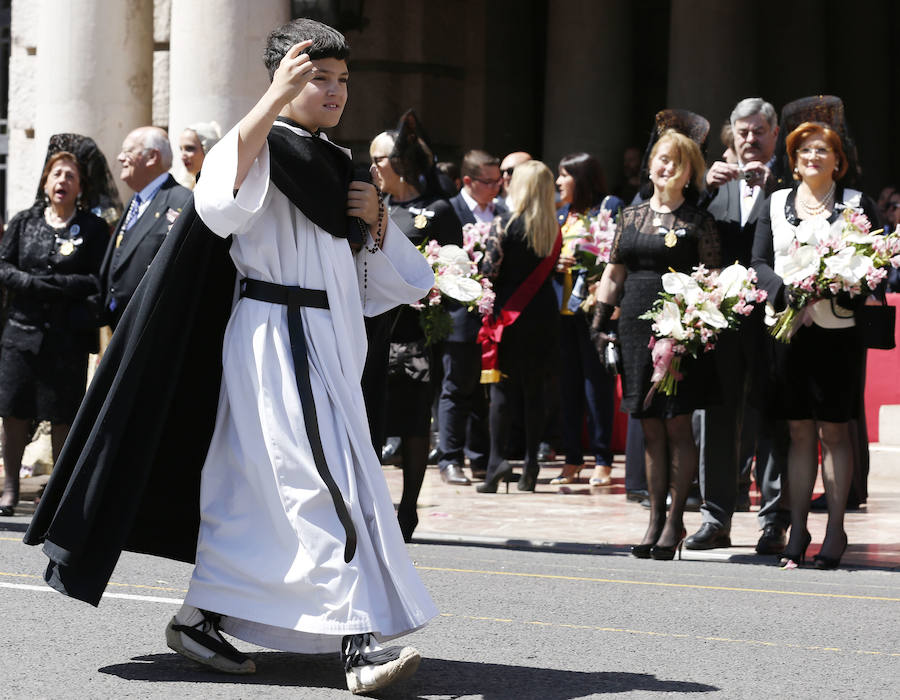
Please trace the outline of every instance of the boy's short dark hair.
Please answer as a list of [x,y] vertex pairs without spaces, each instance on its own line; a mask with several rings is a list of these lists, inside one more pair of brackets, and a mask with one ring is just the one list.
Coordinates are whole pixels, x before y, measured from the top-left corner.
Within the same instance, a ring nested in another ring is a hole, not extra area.
[[464,156],[461,165],[461,172],[463,176],[467,176],[471,178],[475,178],[480,176],[482,167],[500,166],[500,159],[482,150],[475,149],[467,152]]
[[343,35],[333,28],[320,22],[305,18],[297,18],[271,31],[268,36],[263,58],[271,81],[281,61],[292,46],[302,41],[313,40],[312,46],[305,50],[311,59],[334,58],[345,61],[349,59],[350,47]]

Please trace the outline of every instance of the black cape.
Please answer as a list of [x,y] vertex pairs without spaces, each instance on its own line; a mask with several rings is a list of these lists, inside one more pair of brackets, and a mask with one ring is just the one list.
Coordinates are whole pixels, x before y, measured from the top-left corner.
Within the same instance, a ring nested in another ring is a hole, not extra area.
[[[222,344],[235,293],[235,269],[228,252],[231,242],[212,233],[197,215],[192,197],[175,223],[125,311],[84,398],[23,541],[31,546],[41,544],[50,561],[44,577],[50,586],[65,594],[97,606],[123,549],[189,562],[195,559],[199,520],[200,474],[214,429],[222,369]],[[355,223],[345,215],[347,190],[352,171],[350,160],[336,147],[277,127],[269,135],[272,182],[303,212],[332,235],[344,238]],[[313,203],[300,195],[314,186],[318,196]]]

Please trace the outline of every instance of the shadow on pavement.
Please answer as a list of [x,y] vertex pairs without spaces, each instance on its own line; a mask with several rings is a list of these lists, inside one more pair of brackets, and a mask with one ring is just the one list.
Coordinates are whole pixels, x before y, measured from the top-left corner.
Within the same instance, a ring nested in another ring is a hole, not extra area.
[[[622,693],[636,690],[663,693],[703,693],[721,690],[715,686],[699,683],[657,678],[651,674],[604,671],[585,672],[426,658],[413,678],[376,693],[381,698],[443,697],[453,698],[471,696],[492,700],[507,700],[511,697],[528,698],[540,697],[544,700],[569,700],[595,694]],[[129,662],[99,668],[100,672],[131,681],[164,682],[223,683],[239,686],[277,686],[346,689],[343,672],[336,654],[310,657],[278,652],[263,652],[249,655],[257,664],[257,673],[249,676],[233,676],[209,671],[175,654],[158,654],[136,657]]]

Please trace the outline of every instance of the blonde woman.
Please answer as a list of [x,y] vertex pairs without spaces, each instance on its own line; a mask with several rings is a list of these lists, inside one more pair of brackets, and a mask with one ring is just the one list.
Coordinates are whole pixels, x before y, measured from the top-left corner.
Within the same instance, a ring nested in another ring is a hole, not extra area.
[[[598,294],[599,305],[593,321],[598,347],[607,340],[605,333],[613,308],[620,304],[621,312],[618,327],[624,371],[622,409],[641,420],[645,441],[645,459],[650,505],[650,522],[641,543],[631,549],[636,558],[672,559],[684,537],[683,516],[685,501],[698,465],[698,452],[692,436],[691,415],[694,409],[704,407],[716,390],[715,368],[707,355],[696,361],[685,356],[682,366],[684,376],[674,397],[657,393],[646,409],[643,404],[651,385],[650,321],[638,318],[652,306],[662,288],[661,275],[670,269],[689,274],[700,262],[712,269],[720,265],[720,245],[715,222],[708,213],[691,204],[691,191],[701,186],[705,166],[699,147],[689,137],[670,129],[662,134],[650,154],[649,176],[654,189],[650,200],[624,210],[620,217],[610,262],[603,273]],[[667,520],[666,501],[670,489],[673,499]]]
[[476,489],[483,493],[496,493],[499,482],[508,480],[513,470],[505,458],[511,415],[524,411],[525,443],[524,473],[518,483],[519,491],[534,491],[539,470],[537,455],[543,420],[544,401],[542,396],[543,378],[557,353],[559,313],[549,277],[559,256],[561,240],[556,216],[553,173],[540,161],[529,161],[516,166],[510,184],[507,202],[511,212],[496,219],[486,245],[486,253],[481,263],[481,272],[492,279],[496,296],[493,318],[487,325],[502,328],[498,351],[499,381],[491,385],[491,399],[489,416],[491,448],[486,479]]

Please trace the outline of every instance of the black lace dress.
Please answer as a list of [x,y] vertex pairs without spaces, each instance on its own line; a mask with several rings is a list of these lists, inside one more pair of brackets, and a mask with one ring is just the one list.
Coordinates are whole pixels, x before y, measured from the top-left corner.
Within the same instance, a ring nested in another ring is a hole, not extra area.
[[[408,305],[403,305],[390,312],[390,351],[388,371],[386,426],[388,436],[427,436],[430,430],[431,416],[431,405],[436,387],[436,381],[434,349],[425,345],[425,336],[419,321],[419,312]],[[435,240],[441,245],[453,244],[462,246],[462,226],[452,207],[446,199],[424,196],[405,201],[386,200],[392,220],[417,247],[428,240]]]
[[651,387],[652,363],[648,345],[651,334],[651,322],[637,318],[651,308],[662,288],[661,275],[671,270],[689,274],[700,262],[708,268],[717,268],[721,265],[719,236],[713,216],[687,202],[671,213],[653,212],[648,201],[627,209],[621,213],[610,262],[624,265],[627,271],[622,297],[620,301],[621,314],[618,327],[622,363],[624,371],[621,409],[637,417],[674,417],[718,401],[717,381],[711,355],[707,353],[698,360],[685,356],[681,364],[682,380],[678,382],[676,394],[668,398],[658,391],[648,409],[643,410],[643,402]]
[[98,351],[98,315],[90,299],[99,293],[98,274],[109,237],[108,225],[97,216],[80,210],[65,228],[55,229],[45,222],[42,206],[36,206],[13,217],[0,245],[0,283],[9,293],[8,312],[0,350],[0,415],[49,421],[68,425],[74,418],[86,388],[88,353]]

